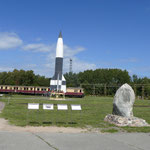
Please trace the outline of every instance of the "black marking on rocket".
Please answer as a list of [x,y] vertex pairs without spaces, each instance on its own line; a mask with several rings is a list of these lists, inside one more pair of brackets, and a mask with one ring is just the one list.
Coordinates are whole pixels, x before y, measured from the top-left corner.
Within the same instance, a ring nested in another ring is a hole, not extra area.
[[55,65],[55,73],[52,79],[53,80],[62,80],[62,74],[63,62],[63,58],[57,57],[56,56]]
[[66,85],[66,81],[62,81],[62,85]]
[[[50,88],[52,90],[56,90],[57,89],[57,85],[51,85]],[[58,89],[61,89],[61,85],[58,85]]]

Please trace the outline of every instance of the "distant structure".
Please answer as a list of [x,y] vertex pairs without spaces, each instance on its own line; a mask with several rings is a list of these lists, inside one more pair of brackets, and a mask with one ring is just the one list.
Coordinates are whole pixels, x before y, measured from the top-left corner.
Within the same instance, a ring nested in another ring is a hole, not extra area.
[[72,59],[70,59],[70,61],[69,72],[72,73]]
[[65,94],[66,90],[66,81],[63,75],[63,41],[62,34],[60,31],[59,35],[56,48],[56,52],[55,67],[55,73],[50,82],[50,89],[54,91],[63,91]]

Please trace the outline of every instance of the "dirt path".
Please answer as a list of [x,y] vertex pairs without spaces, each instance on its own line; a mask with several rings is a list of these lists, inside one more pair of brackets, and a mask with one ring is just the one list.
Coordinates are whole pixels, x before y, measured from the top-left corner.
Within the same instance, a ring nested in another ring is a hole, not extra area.
[[19,132],[23,131],[30,132],[44,132],[59,133],[76,133],[87,132],[87,129],[76,128],[68,127],[67,128],[63,127],[58,127],[54,126],[48,127],[34,127],[30,126],[22,127],[14,126],[9,124],[8,121],[2,118],[0,118],[0,131],[14,131]]

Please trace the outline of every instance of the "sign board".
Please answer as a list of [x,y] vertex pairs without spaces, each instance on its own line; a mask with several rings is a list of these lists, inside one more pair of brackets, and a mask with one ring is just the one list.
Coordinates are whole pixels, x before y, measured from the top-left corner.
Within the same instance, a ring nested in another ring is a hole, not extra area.
[[39,104],[37,103],[28,103],[28,109],[39,109]]
[[52,104],[43,104],[43,109],[48,110],[54,110],[54,105]]
[[68,110],[68,108],[67,104],[57,104],[57,109],[60,110]]
[[81,107],[81,105],[71,105],[71,109],[74,110],[82,110]]

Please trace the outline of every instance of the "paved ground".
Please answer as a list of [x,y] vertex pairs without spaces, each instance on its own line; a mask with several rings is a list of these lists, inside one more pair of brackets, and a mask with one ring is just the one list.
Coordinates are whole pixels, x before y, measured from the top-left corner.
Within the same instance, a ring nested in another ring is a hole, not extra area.
[[129,133],[131,134],[123,133],[111,134],[91,133],[45,133],[47,132],[42,133],[20,132],[0,131],[0,150],[150,150],[150,132],[149,134],[139,133]]

